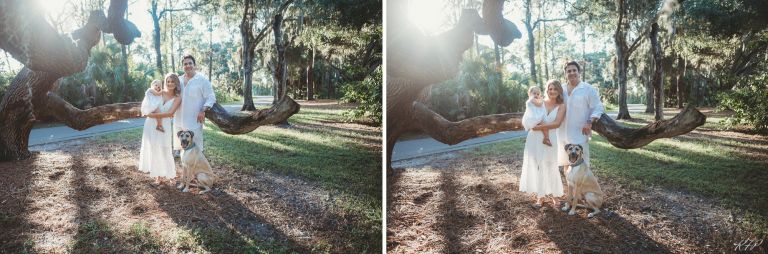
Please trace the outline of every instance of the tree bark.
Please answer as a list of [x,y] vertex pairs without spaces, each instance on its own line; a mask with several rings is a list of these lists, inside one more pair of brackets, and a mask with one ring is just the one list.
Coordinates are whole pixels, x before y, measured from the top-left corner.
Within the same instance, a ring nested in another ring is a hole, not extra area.
[[684,134],[689,132],[705,123],[706,117],[694,107],[690,105],[671,119],[657,121],[640,128],[630,128],[621,126],[607,115],[603,114],[600,119],[593,123],[592,129],[607,139],[615,147],[626,149],[630,149],[642,147],[659,138],[668,138]]
[[631,117],[628,110],[626,98],[627,84],[627,71],[630,57],[640,38],[640,36],[630,47],[627,43],[626,38],[626,32],[623,28],[627,25],[625,15],[627,10],[625,0],[617,0],[617,11],[619,15],[615,32],[614,37],[616,47],[617,69],[619,92],[619,97],[618,101],[619,105],[619,111],[617,119],[631,119]]
[[309,64],[307,68],[307,94],[306,98],[308,101],[311,100],[315,100],[314,95],[314,88],[315,84],[314,77],[315,52],[315,48],[316,47],[312,46],[311,51],[311,56]]
[[[646,108],[644,113],[650,114],[655,112],[654,101],[654,95],[653,93],[654,89],[653,84],[651,81],[650,67],[650,63],[643,69],[641,78],[645,89],[645,100]],[[653,60],[653,56],[651,53],[650,59],[651,64]]]
[[274,103],[276,103],[281,100],[286,95],[287,77],[287,66],[285,58],[285,47],[283,37],[282,29],[282,25],[283,19],[282,14],[278,14],[274,16],[273,31],[275,39],[275,45],[277,54],[276,58],[277,58],[276,66],[274,74],[275,83],[276,87],[276,95]]
[[208,25],[209,25],[208,29],[209,33],[209,37],[208,58],[208,78],[212,80],[212,73],[213,59],[214,51],[213,53],[212,38],[213,25],[212,23],[213,15],[209,16]]
[[654,68],[653,77],[651,82],[654,88],[655,106],[655,120],[663,120],[663,109],[664,105],[663,100],[663,74],[662,57],[663,53],[660,44],[658,40],[658,23],[653,23],[651,28],[650,37],[653,53],[654,64]]
[[[678,61],[677,70],[678,68],[676,79],[676,85],[677,103],[677,107],[679,108],[683,108],[683,102],[685,98],[683,96],[683,86],[681,81],[680,83],[681,76],[684,76],[687,68],[687,62],[681,57],[683,56],[678,56]],[[683,66],[682,70],[680,67],[681,63]]]
[[246,111],[251,111],[255,110],[252,94],[252,85],[253,65],[252,65],[256,43],[254,39],[251,22],[254,18],[255,14],[253,8],[251,8],[253,0],[244,0],[244,5],[243,16],[240,27],[242,46],[242,52],[241,56],[243,79],[243,93],[244,103],[241,110]]
[[58,75],[50,72],[36,72],[32,71],[27,68],[22,68],[7,89],[0,103],[0,126],[4,131],[0,132],[0,161],[4,161],[27,158],[30,154],[28,150],[28,145],[29,135],[35,119],[35,108],[32,100],[35,94],[39,94],[38,90],[32,85],[40,83],[46,84],[52,84],[58,79]]
[[292,115],[298,113],[300,109],[300,105],[290,98],[286,96],[280,101],[268,109],[255,110],[247,113],[237,112],[239,113],[230,113],[217,103],[206,113],[206,117],[212,121],[219,128],[226,133],[234,135],[248,133],[263,125],[280,124],[284,123]]
[[538,77],[535,60],[535,39],[533,33],[534,27],[532,26],[531,13],[531,0],[526,0],[525,9],[525,14],[526,16],[524,22],[527,32],[527,40],[528,38],[527,44],[528,58],[530,66],[530,72],[532,84],[538,84]]
[[151,10],[150,12],[152,17],[153,25],[153,44],[155,52],[156,58],[156,67],[160,75],[162,75],[165,73],[162,62],[162,56],[160,44],[160,21],[162,13],[158,10],[157,0],[151,0]]

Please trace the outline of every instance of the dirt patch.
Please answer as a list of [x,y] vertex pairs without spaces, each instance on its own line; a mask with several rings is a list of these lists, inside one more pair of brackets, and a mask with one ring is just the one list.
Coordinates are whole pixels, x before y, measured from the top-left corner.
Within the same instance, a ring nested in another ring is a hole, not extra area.
[[[362,219],[360,214],[348,214],[342,206],[344,197],[303,179],[266,172],[242,173],[230,168],[214,165],[220,180],[212,194],[196,195],[197,189],[193,189],[193,193],[183,193],[170,186],[153,187],[148,175],[137,170],[138,153],[141,142],[125,144],[86,139],[75,142],[63,143],[35,153],[29,160],[0,163],[0,229],[0,249],[13,252],[32,250],[44,253],[79,252],[77,242],[90,236],[86,225],[99,225],[90,222],[104,222],[112,232],[130,232],[137,223],[146,223],[152,238],[158,240],[156,248],[166,253],[189,252],[167,233],[180,230],[214,229],[242,237],[244,242],[253,240],[283,247],[288,251],[309,252],[320,244],[323,249],[335,252],[359,252],[361,247],[350,242],[350,233],[345,230]],[[108,244],[116,252],[137,252],[135,243],[124,239],[112,239],[116,234],[108,234],[93,244]],[[202,234],[195,236],[203,249],[214,250],[222,249],[217,239],[204,239]]]
[[[543,253],[561,252],[572,253],[712,253],[733,252],[735,243],[755,238],[739,230],[736,216],[710,199],[686,193],[674,192],[652,187],[641,190],[631,190],[615,183],[612,179],[601,178],[601,186],[607,195],[603,214],[589,220],[583,208],[574,216],[569,216],[550,201],[540,208],[532,207],[533,196],[517,191],[522,160],[522,153],[501,157],[488,156],[478,157],[466,156],[458,151],[452,156],[444,156],[433,161],[423,158],[420,165],[412,164],[388,176],[387,215],[387,250],[391,253],[468,253],[472,252],[499,253]],[[764,253],[766,246],[753,249],[754,253]]]

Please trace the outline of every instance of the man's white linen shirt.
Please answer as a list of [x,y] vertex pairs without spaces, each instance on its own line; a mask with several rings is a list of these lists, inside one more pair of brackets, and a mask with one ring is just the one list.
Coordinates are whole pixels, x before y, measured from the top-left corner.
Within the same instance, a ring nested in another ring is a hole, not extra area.
[[604,112],[604,108],[597,90],[592,86],[585,82],[581,82],[573,89],[570,95],[568,93],[568,83],[562,84],[564,100],[567,106],[567,112],[563,123],[558,129],[557,134],[558,139],[567,144],[582,144],[588,142],[588,137],[582,133],[582,129],[585,124],[591,122],[591,118],[599,118]]
[[216,98],[211,84],[204,76],[197,72],[187,83],[185,74],[181,76],[181,80],[182,84],[180,85],[182,102],[174,117],[174,124],[186,130],[202,128],[202,123],[197,122],[197,116],[203,109],[203,107],[212,107],[216,100]]

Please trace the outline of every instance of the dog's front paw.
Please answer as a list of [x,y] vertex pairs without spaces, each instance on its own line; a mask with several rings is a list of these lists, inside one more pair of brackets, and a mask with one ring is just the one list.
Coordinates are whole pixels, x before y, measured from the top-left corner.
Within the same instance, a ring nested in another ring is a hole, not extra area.
[[185,193],[190,191],[189,190],[189,189],[185,187],[185,188],[181,191]]
[[561,210],[564,212],[568,212],[566,211],[570,210],[570,208],[568,204],[566,203],[562,208]]
[[572,210],[568,212],[568,215],[572,215],[571,216],[576,214],[577,213],[573,210]]

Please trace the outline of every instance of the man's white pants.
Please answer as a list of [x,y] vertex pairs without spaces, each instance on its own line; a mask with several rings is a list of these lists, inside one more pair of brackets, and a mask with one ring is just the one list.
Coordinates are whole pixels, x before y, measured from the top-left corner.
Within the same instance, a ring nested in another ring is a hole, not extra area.
[[[196,146],[200,147],[201,152],[202,151],[204,150],[203,143],[203,133],[202,126],[201,128],[193,129],[183,129],[185,130],[189,130],[193,132],[194,133],[193,138],[193,142],[194,142]],[[178,127],[174,124],[173,147],[174,150],[181,150],[181,144],[177,134],[178,134],[179,131],[183,130],[182,128]]]

